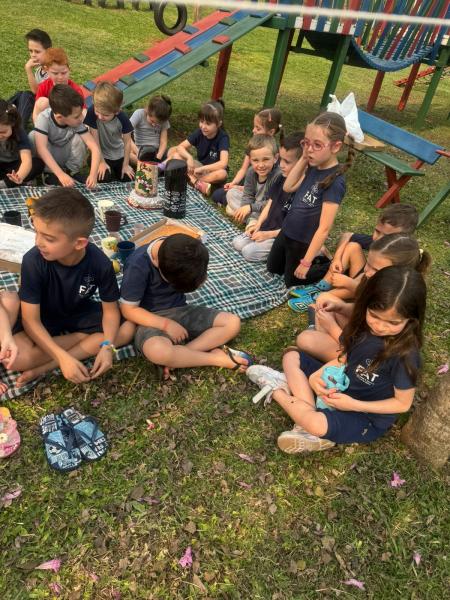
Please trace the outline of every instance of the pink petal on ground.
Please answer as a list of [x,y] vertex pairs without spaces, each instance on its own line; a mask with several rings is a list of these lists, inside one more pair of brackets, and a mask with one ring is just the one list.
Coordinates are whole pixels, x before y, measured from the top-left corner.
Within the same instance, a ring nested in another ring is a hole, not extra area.
[[62,588],[60,584],[56,582],[52,582],[48,584],[50,589],[54,594],[59,596],[61,591],[62,591]]
[[250,463],[254,463],[254,458],[246,454],[242,453],[238,453],[238,457],[245,461]]
[[413,554],[413,560],[417,566],[420,564],[422,558],[420,553],[416,551]]
[[91,573],[90,571],[89,576],[94,583],[96,583],[99,579],[98,575],[92,572]]
[[397,472],[393,472],[392,475],[390,483],[391,487],[398,488],[396,487],[401,487],[406,481],[402,479],[401,478],[400,476]]
[[111,592],[111,596],[113,599],[114,600],[120,600],[121,598],[121,594],[119,590],[115,590],[114,588]]
[[437,372],[438,375],[441,375],[447,373],[449,370],[449,364],[447,363],[444,364],[438,367]]
[[239,486],[247,490],[250,490],[252,488],[252,484],[249,484],[243,481],[239,481],[237,482]]
[[179,561],[179,565],[184,568],[187,568],[191,566],[193,562],[192,551],[191,547],[189,546],[188,546],[184,554]]
[[147,431],[152,430],[155,428],[155,424],[151,421],[152,420],[146,419],[147,427]]
[[94,407],[98,407],[101,403],[102,402],[98,399],[94,399],[91,401],[91,405]]
[[43,563],[36,567],[35,568],[35,569],[44,570],[52,570],[56,573],[60,568],[61,564],[61,560],[59,559],[54,559]]
[[3,506],[7,507],[11,505],[12,501],[20,496],[22,492],[22,488],[20,486],[15,489],[15,490],[8,492],[1,498],[0,499],[0,505]]
[[362,590],[364,590],[365,589],[364,584],[365,586],[364,582],[352,578],[343,582],[345,585],[352,586],[356,587]]

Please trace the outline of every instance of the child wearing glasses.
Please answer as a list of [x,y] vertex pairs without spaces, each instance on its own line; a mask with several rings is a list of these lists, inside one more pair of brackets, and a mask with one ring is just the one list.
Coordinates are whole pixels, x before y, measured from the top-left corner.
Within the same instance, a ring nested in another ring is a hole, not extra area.
[[303,285],[317,281],[323,274],[320,269],[314,270],[314,264],[320,261],[319,253],[331,230],[340,204],[344,197],[346,189],[343,174],[352,166],[354,151],[351,137],[345,164],[340,164],[337,156],[343,145],[346,134],[345,119],[336,113],[324,112],[306,126],[305,137],[301,142],[303,153],[286,179],[283,189],[288,193],[295,193],[292,202],[291,207],[284,220],[280,232],[274,242],[268,257],[267,266],[269,272],[283,275],[287,287]]

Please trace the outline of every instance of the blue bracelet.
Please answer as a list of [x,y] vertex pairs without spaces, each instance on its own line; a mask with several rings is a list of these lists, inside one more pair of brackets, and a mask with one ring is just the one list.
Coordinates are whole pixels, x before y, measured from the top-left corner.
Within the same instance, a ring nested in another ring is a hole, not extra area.
[[100,348],[105,347],[109,347],[112,351],[112,352],[116,354],[118,352],[115,346],[108,340],[104,340],[103,342],[99,344],[99,346]]

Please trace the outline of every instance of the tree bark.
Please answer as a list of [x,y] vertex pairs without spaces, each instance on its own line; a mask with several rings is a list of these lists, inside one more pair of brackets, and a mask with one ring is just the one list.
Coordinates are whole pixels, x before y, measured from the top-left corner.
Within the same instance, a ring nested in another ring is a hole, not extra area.
[[413,413],[401,432],[401,439],[416,457],[436,469],[442,468],[450,456],[450,372],[441,377],[437,386],[431,392],[429,396]]

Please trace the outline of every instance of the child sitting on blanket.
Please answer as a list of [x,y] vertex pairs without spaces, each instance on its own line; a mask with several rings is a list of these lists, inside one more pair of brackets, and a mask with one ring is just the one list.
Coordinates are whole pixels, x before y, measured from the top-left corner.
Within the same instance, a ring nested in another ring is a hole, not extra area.
[[[60,184],[65,187],[74,187],[76,180],[85,183],[88,188],[94,188],[97,183],[98,169],[101,157],[100,148],[88,129],[83,123],[83,100],[77,92],[67,85],[59,84],[53,87],[49,95],[50,107],[41,112],[36,121],[34,130],[30,134],[30,139],[34,145],[35,151],[44,162],[48,173],[45,180],[47,184],[58,185]],[[85,145],[91,152],[91,161],[90,172],[86,180],[79,172],[84,164],[86,152]]]
[[[177,146],[169,149],[168,155],[169,159],[177,158],[187,161],[189,181],[197,190],[206,195],[210,194],[212,183],[223,183],[227,177],[228,163],[230,142],[228,134],[223,130],[223,120],[224,104],[222,100],[212,100],[203,104],[198,114],[199,126],[187,139]],[[197,160],[188,152],[191,147],[197,148]]]
[[247,227],[251,227],[256,221],[268,200],[268,193],[272,182],[281,173],[278,163],[278,151],[277,144],[273,136],[257,134],[249,140],[246,150],[250,160],[250,166],[245,177],[243,197],[227,195],[227,202],[226,213],[239,223],[247,222]]
[[266,260],[274,241],[280,230],[282,222],[290,207],[292,195],[282,190],[286,178],[302,153],[300,142],[304,136],[304,132],[299,132],[283,137],[280,143],[279,162],[280,174],[272,179],[268,194],[268,200],[257,221],[247,227],[245,233],[241,234],[234,238],[233,243],[234,248],[240,252],[248,262],[260,262]]
[[381,212],[372,235],[345,232],[341,237],[328,270],[323,279],[314,284],[293,288],[289,293],[297,299],[289,301],[290,307],[297,312],[303,312],[307,310],[308,305],[312,304],[319,294],[333,289],[333,293],[337,298],[346,299],[354,297],[359,281],[358,277],[362,272],[366,262],[363,251],[367,251],[372,243],[385,235],[396,233],[402,233],[406,235],[412,235],[417,227],[418,219],[417,209],[411,205],[398,203],[389,205]]
[[[129,343],[134,333],[134,325],[128,322],[122,322],[118,305],[119,293],[116,277],[111,262],[99,248],[89,241],[95,219],[93,206],[78,190],[66,189],[55,189],[34,201],[33,223],[36,234],[36,246],[25,254],[22,262],[20,291],[22,323],[25,331],[34,343],[24,352],[20,354],[14,365],[15,370],[24,371],[17,381],[19,386],[59,366],[65,378],[75,383],[87,382],[98,377],[111,368],[115,347]],[[95,357],[94,365],[90,370],[80,361],[91,356]],[[91,299],[98,290],[101,302],[96,302]]]
[[236,315],[211,308],[187,304],[185,293],[198,289],[206,280],[209,257],[208,250],[200,240],[181,233],[157,239],[137,249],[127,260],[121,288],[120,306],[124,317],[138,326],[135,337],[135,346],[148,360],[165,368],[166,374],[168,369],[204,366],[213,366],[245,371],[251,360],[248,354],[224,345],[240,332],[240,319]]
[[[11,369],[18,355],[18,346],[13,337],[12,329],[17,320],[18,313],[20,304],[18,296],[15,292],[9,292],[5,290],[0,290],[0,363],[7,369]],[[0,396],[6,392],[7,388],[6,384],[0,381]]]
[[[212,200],[218,204],[226,206],[228,194],[232,198],[241,199],[244,191],[244,183],[245,177],[250,166],[250,158],[246,153],[241,166],[230,182],[224,184],[224,186],[215,190],[212,195]],[[254,115],[253,122],[253,126],[252,135],[268,135],[274,137],[280,133],[280,143],[283,137],[282,133],[281,112],[275,108],[268,108],[260,111]]]
[[134,170],[130,165],[131,143],[131,135],[133,128],[129,118],[121,108],[123,97],[123,92],[115,87],[111,82],[103,81],[98,83],[93,93],[93,105],[89,107],[84,122],[89,128],[91,134],[100,147],[102,158],[98,171],[98,181],[110,182],[113,178],[123,182],[128,182],[134,178]]
[[172,106],[171,99],[167,96],[163,94],[151,97],[146,108],[137,109],[132,115],[130,120],[134,131],[134,142],[132,142],[131,155],[131,160],[133,164],[137,163],[139,152],[142,147],[147,146],[154,147],[157,151],[156,157],[160,162],[166,158],[168,139],[168,130],[170,127],[169,118],[172,112]]

